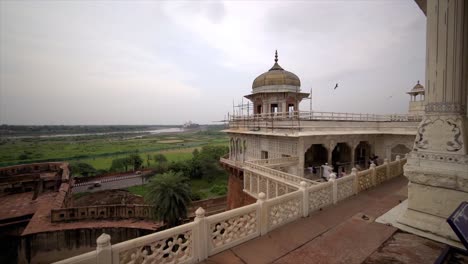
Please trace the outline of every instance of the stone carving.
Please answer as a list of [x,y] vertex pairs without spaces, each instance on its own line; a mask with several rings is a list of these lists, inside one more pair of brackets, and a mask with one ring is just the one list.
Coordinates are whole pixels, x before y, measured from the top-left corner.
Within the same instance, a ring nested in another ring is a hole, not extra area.
[[266,194],[267,192],[267,181],[265,177],[260,177],[259,175],[259,193],[262,192]]
[[286,185],[282,184],[278,184],[278,196],[279,196],[283,195],[287,193],[287,189]]
[[415,142],[415,151],[422,150],[429,150],[440,151],[457,152],[462,149],[463,144],[461,136],[460,119],[455,120],[450,118],[445,120],[439,117],[433,120],[428,116],[420,125],[417,132],[417,136]]
[[380,166],[376,168],[376,184],[379,184],[385,181],[387,178],[386,172],[387,170],[386,166]]
[[389,164],[390,169],[390,173],[389,177],[394,178],[392,177],[397,177],[399,174],[399,163],[397,162],[393,162]]
[[181,263],[193,257],[192,231],[188,229],[188,231],[165,238],[156,241],[145,245],[120,252],[119,257],[119,263],[135,264],[138,263],[171,263],[169,264]]
[[450,103],[440,102],[437,102],[433,103],[427,103],[425,107],[425,112],[428,113],[436,112],[439,113],[449,113],[464,114],[465,112],[466,106],[460,104]]
[[270,230],[277,226],[295,219],[301,217],[302,213],[302,196],[300,197],[295,197],[285,201],[283,201],[268,208],[268,226]]
[[268,187],[269,185],[268,190],[269,190],[268,193],[268,199],[275,198],[276,196],[276,184],[278,184],[270,180],[269,182],[268,180]]
[[257,218],[257,214],[255,209],[254,211],[230,218],[210,225],[211,235],[211,240],[212,249],[215,249],[224,245],[228,244],[246,237],[258,231]]
[[450,163],[468,164],[468,158],[465,154],[465,156],[456,155],[444,154],[429,153],[423,152],[411,152],[409,155],[410,158],[424,159],[427,160],[438,161]]
[[358,184],[359,192],[370,188],[373,186],[372,177],[372,175],[370,170],[366,170],[358,173]]
[[354,182],[354,178],[349,177],[349,179],[345,178],[337,181],[337,200],[340,201],[347,198],[348,197],[352,196],[354,193],[354,187],[353,189]]
[[333,203],[333,185],[331,184],[325,183],[323,188],[319,189],[313,189],[309,191],[309,211],[311,212],[317,210],[326,206]]
[[250,191],[250,181],[251,173],[246,171],[244,171],[244,185],[246,190],[249,191]]
[[254,193],[258,193],[258,176],[256,175],[251,175],[251,192]]
[[451,132],[453,133],[453,140],[446,143],[447,145],[447,150],[451,152],[456,152],[460,150],[462,148],[463,144],[463,143],[460,137],[461,137],[461,130],[458,124],[454,121],[450,119],[446,120],[447,124],[451,126],[452,128]]

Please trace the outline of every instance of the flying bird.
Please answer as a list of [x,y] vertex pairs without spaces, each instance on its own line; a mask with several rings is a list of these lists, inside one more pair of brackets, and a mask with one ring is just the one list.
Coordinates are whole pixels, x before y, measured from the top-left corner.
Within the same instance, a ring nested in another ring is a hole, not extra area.
[[338,87],[338,83],[336,83],[336,87],[335,85],[334,89],[335,91]]

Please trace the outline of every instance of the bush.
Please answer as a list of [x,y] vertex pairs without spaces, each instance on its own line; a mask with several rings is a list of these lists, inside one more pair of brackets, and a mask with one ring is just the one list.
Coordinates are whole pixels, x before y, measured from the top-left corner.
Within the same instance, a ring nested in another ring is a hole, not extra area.
[[85,177],[95,175],[97,171],[93,166],[87,163],[84,163],[81,162],[77,163],[72,163],[70,166],[72,174],[76,176],[83,176]]
[[212,187],[211,186],[210,192],[212,193],[220,196],[228,194],[227,193],[227,186],[225,185],[217,185],[217,184]]
[[197,201],[202,199],[203,195],[198,191],[194,192],[192,191],[190,195],[191,200],[193,201]]

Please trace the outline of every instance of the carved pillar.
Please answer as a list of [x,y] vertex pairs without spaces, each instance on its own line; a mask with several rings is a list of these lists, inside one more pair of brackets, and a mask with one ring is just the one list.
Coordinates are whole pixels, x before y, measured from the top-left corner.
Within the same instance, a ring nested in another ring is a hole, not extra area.
[[303,136],[298,139],[297,150],[297,156],[299,157],[299,161],[297,167],[297,175],[301,177],[304,177],[305,158],[305,154],[307,150],[305,147],[305,144]]
[[332,140],[331,140],[328,145],[329,146],[325,146],[327,149],[328,153],[327,162],[329,166],[332,166],[332,155],[333,151],[337,144]]
[[404,168],[404,173],[410,182],[408,186],[408,208],[398,221],[402,224],[457,241],[458,239],[447,224],[445,220],[461,202],[468,199],[468,188],[467,123],[466,109],[468,77],[468,2],[461,0],[427,0],[427,25],[426,98],[425,115],[417,130],[417,134],[412,152],[408,156],[408,162]]
[[355,154],[357,146],[358,148],[359,142],[360,141],[356,141],[356,140],[351,143],[351,164],[353,169],[355,166],[356,159]]

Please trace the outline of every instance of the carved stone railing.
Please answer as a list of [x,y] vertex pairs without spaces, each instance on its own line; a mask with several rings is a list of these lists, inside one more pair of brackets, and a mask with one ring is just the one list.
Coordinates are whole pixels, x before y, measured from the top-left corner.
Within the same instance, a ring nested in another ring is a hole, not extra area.
[[268,176],[262,173],[256,173],[249,170],[245,170],[243,182],[244,182],[244,191],[253,197],[258,199],[258,193],[265,193],[267,199],[274,198],[298,190],[298,187],[284,180]]
[[294,157],[285,157],[269,159],[250,160],[247,162],[259,165],[268,167],[275,166],[289,166],[293,165],[298,164],[299,160],[299,157],[296,157],[292,156]]
[[394,161],[389,163],[389,171],[390,169],[389,177],[392,178],[397,176],[401,174],[400,173],[399,169],[400,163],[398,161]]
[[81,220],[90,219],[129,219],[133,218],[138,219],[150,219],[153,215],[153,207],[148,205],[133,205],[107,205],[89,206],[81,207],[59,208],[51,210],[51,222],[77,221]]
[[333,189],[333,184],[332,182],[328,182],[319,185],[310,187],[308,190],[308,194],[309,212],[312,212],[318,210],[327,206],[333,204],[334,200],[333,198],[334,194]]
[[220,162],[227,164],[233,167],[235,167],[242,168],[243,166],[243,162],[239,161],[235,161],[228,158],[221,157],[220,160]]
[[244,171],[248,170],[252,172],[253,173],[264,173],[264,175],[268,177],[272,177],[274,179],[280,179],[284,180],[290,184],[294,185],[299,186],[301,181],[305,181],[309,185],[314,185],[319,183],[311,180],[310,180],[291,174],[265,166],[260,165],[253,163],[249,161],[245,161],[247,162],[244,162]]
[[213,255],[251,239],[260,235],[260,224],[261,207],[256,204],[246,206],[231,210],[226,214],[219,214],[211,216],[205,218],[205,228],[207,245],[206,246],[208,255]]
[[394,164],[386,162],[380,166],[373,165],[369,170],[358,172],[355,168],[350,175],[339,179],[332,173],[328,182],[320,184],[311,185],[304,181],[300,182],[298,189],[291,192],[268,199],[266,194],[262,192],[258,193],[258,199],[256,203],[207,217],[203,209],[199,208],[196,212],[196,216],[193,222],[166,230],[113,245],[110,242],[110,236],[103,234],[97,239],[97,250],[58,262],[64,264],[77,263],[81,264],[158,263],[198,263],[213,255],[256,237],[262,236],[279,227],[302,217],[306,217],[312,212],[334,204],[361,191],[368,189],[380,182],[376,180],[376,172],[386,173],[382,179],[390,179],[391,166],[398,163],[398,171],[402,172],[402,167],[407,160],[397,158]]
[[265,201],[263,205],[265,206],[264,216],[263,229],[264,233],[268,232],[283,225],[300,218],[303,216],[303,205],[304,199],[301,191],[296,191],[291,193],[278,197]]
[[407,160],[406,158],[401,159],[398,155],[396,160],[390,163],[386,159],[383,165],[377,166],[375,164],[371,164],[370,168],[368,170],[360,171],[356,173],[357,177],[357,190],[360,192],[371,188],[389,179],[393,178],[402,174],[403,172],[403,167]]
[[356,177],[357,177],[356,173],[354,172],[350,175],[336,180],[337,185],[336,190],[337,188],[337,201],[340,201],[345,199],[357,193]]
[[272,120],[277,121],[286,120],[315,120],[338,121],[358,121],[397,122],[418,122],[422,120],[422,115],[412,114],[375,114],[353,113],[330,112],[304,111],[297,111],[293,112],[287,112],[267,113],[248,115],[232,115],[228,118],[230,122],[244,122],[253,121]]
[[99,262],[99,254],[96,262],[91,263],[146,263],[194,263],[198,262],[199,254],[199,247],[198,243],[194,243],[200,236],[200,226],[196,221],[186,224],[145,236],[123,242],[110,246],[110,240],[105,252]]
[[358,172],[357,176],[358,180],[358,191],[360,192],[369,189],[375,185],[374,182],[373,178],[374,178],[372,169],[367,169],[369,170],[366,170]]

